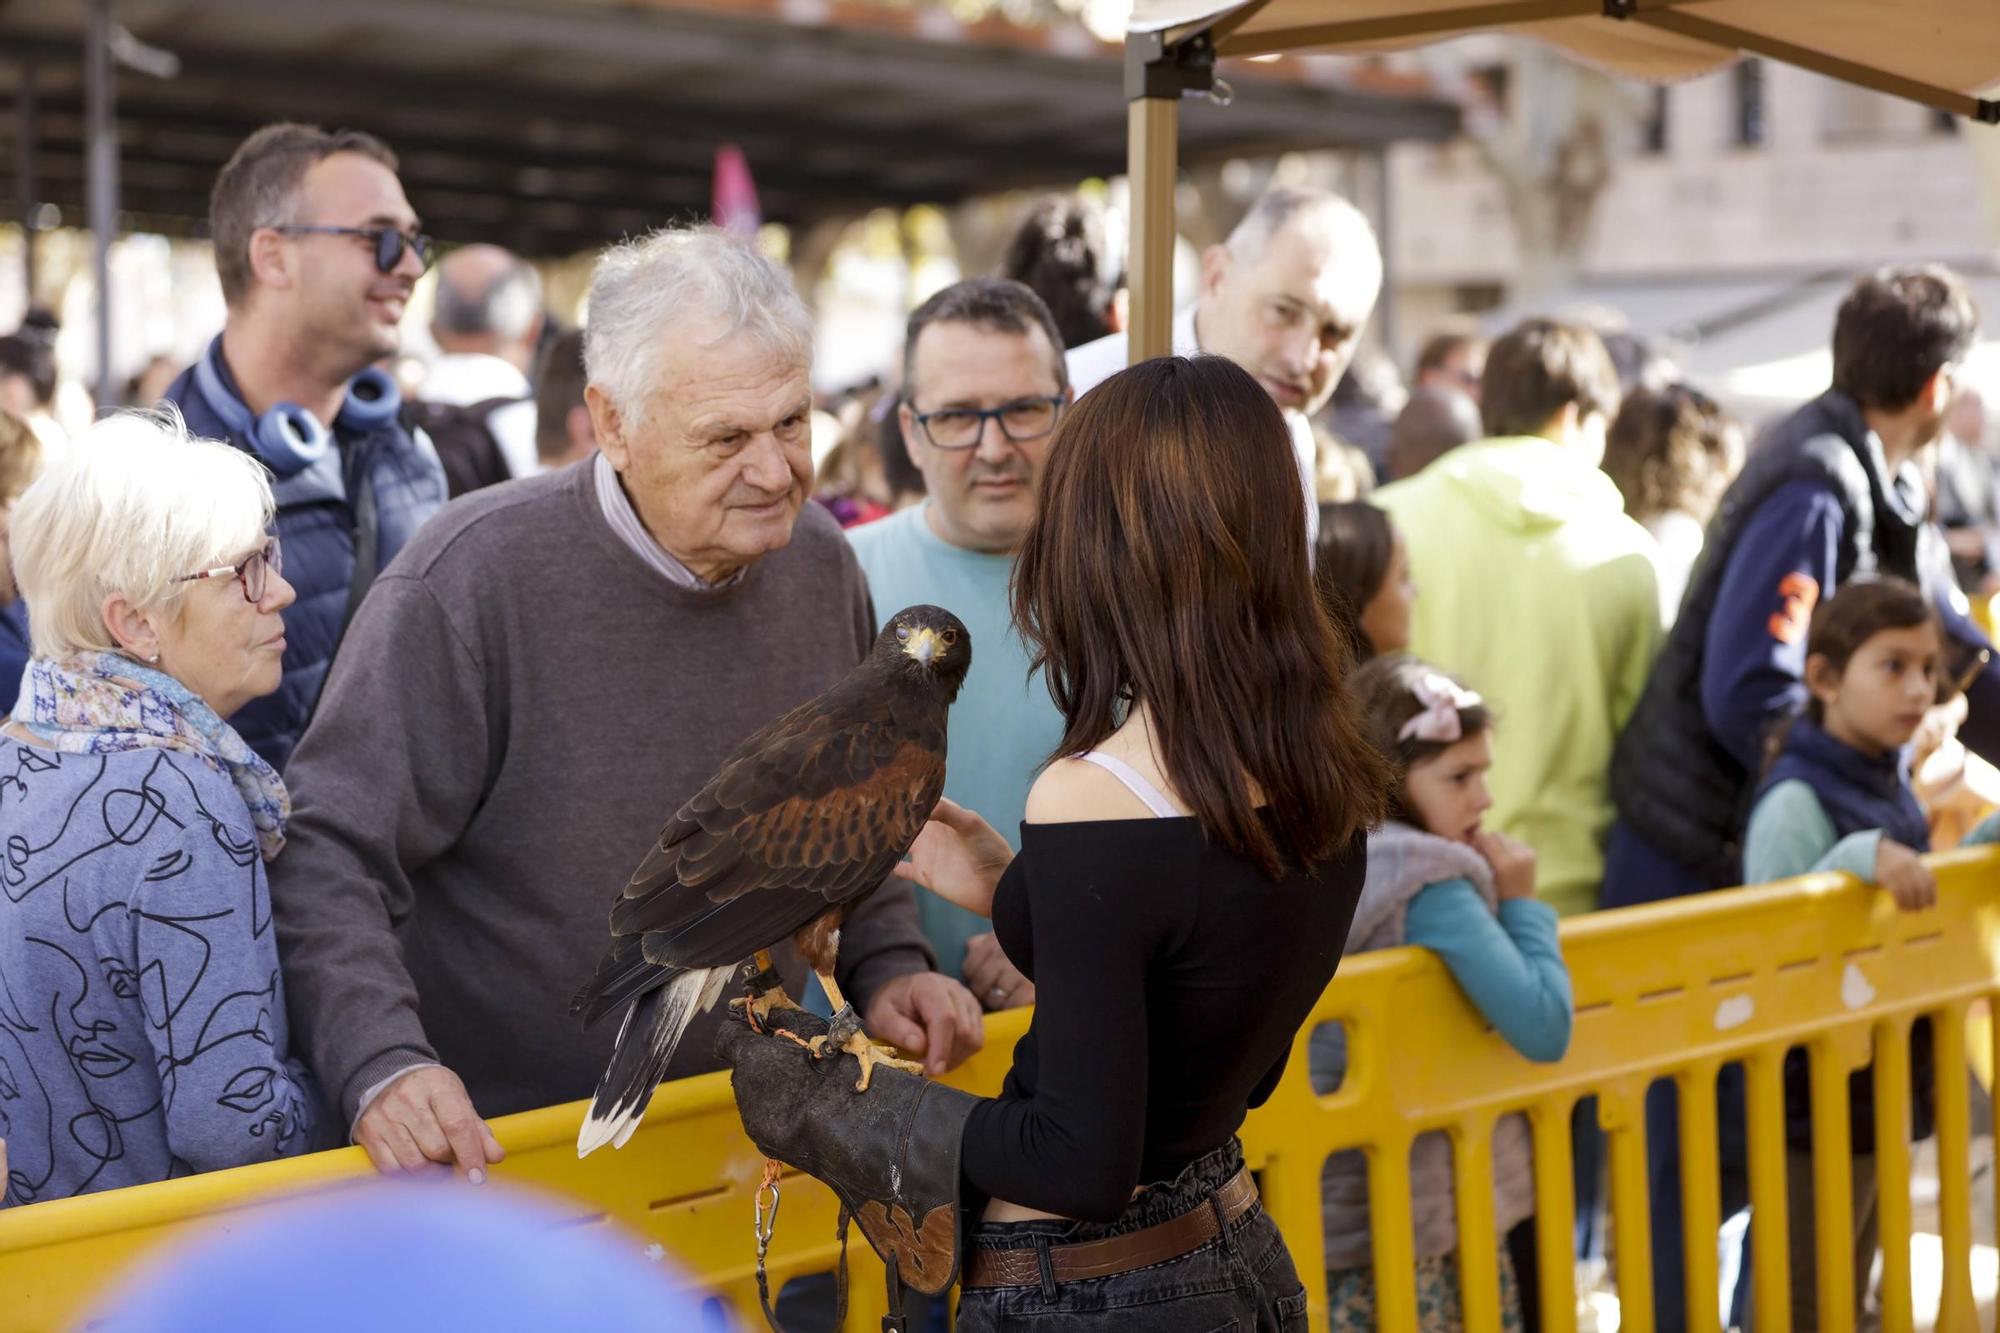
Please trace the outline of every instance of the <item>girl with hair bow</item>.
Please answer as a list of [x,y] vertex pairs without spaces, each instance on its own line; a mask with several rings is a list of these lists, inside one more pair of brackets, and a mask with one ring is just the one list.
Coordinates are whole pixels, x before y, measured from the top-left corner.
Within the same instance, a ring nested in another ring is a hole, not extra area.
[[[1524,1057],[1548,1063],[1560,1059],[1568,1045],[1573,1009],[1569,977],[1558,947],[1556,912],[1535,898],[1535,854],[1522,844],[1480,826],[1492,802],[1486,788],[1492,717],[1481,696],[1418,658],[1396,655],[1370,661],[1352,680],[1373,740],[1393,770],[1388,820],[1368,836],[1368,871],[1345,954],[1416,944],[1437,952],[1478,1012]],[[1420,1136],[1410,1160],[1421,1333],[1453,1333],[1462,1328],[1451,1146],[1444,1133]],[[1377,1327],[1364,1156],[1356,1150],[1330,1157],[1322,1180],[1332,1328],[1337,1332]],[[1519,1115],[1497,1124],[1493,1149],[1497,1229],[1507,1240],[1500,1259],[1502,1327],[1510,1333],[1534,1326],[1533,1181],[1528,1128]],[[1344,1036],[1338,1025],[1326,1025],[1311,1039],[1312,1074],[1321,1091],[1337,1086],[1346,1066]]]

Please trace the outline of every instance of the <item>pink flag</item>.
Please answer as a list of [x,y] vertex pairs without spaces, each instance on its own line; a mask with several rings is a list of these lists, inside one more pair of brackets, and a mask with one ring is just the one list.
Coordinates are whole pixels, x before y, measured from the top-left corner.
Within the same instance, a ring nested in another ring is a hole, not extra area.
[[747,237],[755,235],[761,223],[761,211],[754,183],[746,158],[735,144],[723,144],[717,150],[715,158],[711,216],[716,225],[729,232]]

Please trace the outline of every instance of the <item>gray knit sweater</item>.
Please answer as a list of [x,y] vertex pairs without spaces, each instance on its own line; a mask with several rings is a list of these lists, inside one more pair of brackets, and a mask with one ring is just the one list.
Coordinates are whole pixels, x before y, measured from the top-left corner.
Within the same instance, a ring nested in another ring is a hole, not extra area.
[[[481,1114],[502,1114],[588,1096],[609,1057],[616,1022],[582,1033],[566,1007],[608,944],[608,908],[666,820],[752,731],[830,685],[865,654],[875,623],[863,579],[833,520],[807,504],[788,547],[761,559],[737,583],[703,592],[671,585],[612,533],[598,505],[588,463],[479,492],[447,506],[376,581],[349,629],[313,721],[286,771],[296,806],[287,849],[274,865],[272,888],[285,981],[298,1042],[347,1123],[363,1091],[403,1067],[436,1059],[462,1076]],[[843,930],[839,980],[858,1006],[890,978],[930,966],[908,884],[891,879]],[[677,1078],[713,1067],[712,1016],[683,1039],[670,1073]],[[778,956],[790,993],[800,995],[805,971],[787,945]]]

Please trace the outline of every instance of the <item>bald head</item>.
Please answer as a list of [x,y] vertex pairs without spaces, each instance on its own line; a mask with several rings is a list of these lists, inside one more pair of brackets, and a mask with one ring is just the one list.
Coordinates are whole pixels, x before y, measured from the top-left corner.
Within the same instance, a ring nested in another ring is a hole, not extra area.
[[542,325],[542,291],[539,276],[530,264],[505,249],[489,245],[472,245],[452,251],[438,266],[438,283],[432,326],[433,336],[446,353],[481,353],[503,357],[525,372],[531,366]]
[[1399,480],[1415,475],[1448,451],[1483,437],[1483,428],[1478,408],[1469,396],[1454,389],[1421,385],[1413,390],[1393,426],[1387,458],[1389,481]]
[[1346,200],[1325,192],[1278,187],[1261,197],[1225,243],[1210,248],[1203,256],[1202,289],[1196,313],[1196,338],[1203,351],[1228,357],[1253,374],[1282,409],[1310,414],[1324,405],[1351,361],[1380,291],[1383,265],[1375,236],[1365,217]]

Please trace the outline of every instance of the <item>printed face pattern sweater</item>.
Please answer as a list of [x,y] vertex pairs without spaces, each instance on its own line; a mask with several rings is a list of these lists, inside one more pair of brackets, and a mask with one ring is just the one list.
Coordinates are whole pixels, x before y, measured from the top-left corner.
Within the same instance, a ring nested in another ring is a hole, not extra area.
[[[450,504],[375,583],[347,635],[314,721],[286,773],[296,803],[287,850],[274,867],[273,892],[287,984],[303,1048],[349,1124],[361,1093],[402,1068],[435,1060],[459,1073],[484,1116],[586,1097],[608,1059],[616,1023],[581,1033],[566,1007],[607,946],[609,906],[667,819],[750,732],[821,691],[857,663],[872,639],[874,620],[861,574],[830,516],[807,505],[786,548],[762,558],[726,588],[681,588],[648,566],[606,524],[588,463],[481,491]],[[893,879],[850,919],[840,947],[841,984],[860,1007],[889,978],[930,966],[907,883]],[[670,1071],[675,1078],[712,1068],[714,1015],[689,1032]],[[801,994],[805,971],[787,946],[778,957],[791,994]]]
[[0,744],[0,833],[10,852],[0,871],[0,1136],[7,1144],[9,1174],[0,1184],[0,1204],[31,1203],[264,1161],[317,1148],[318,1098],[298,1064],[287,1058],[288,1032],[265,870],[249,815],[229,778],[194,756],[151,749],[108,755],[69,754],[8,740]]

